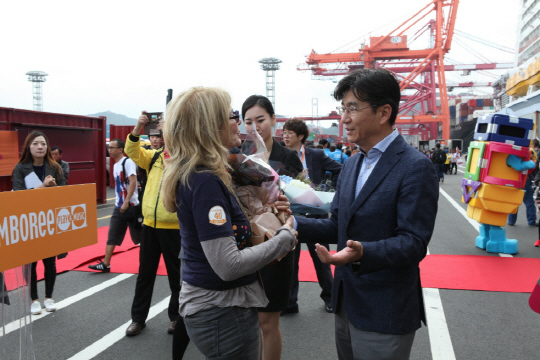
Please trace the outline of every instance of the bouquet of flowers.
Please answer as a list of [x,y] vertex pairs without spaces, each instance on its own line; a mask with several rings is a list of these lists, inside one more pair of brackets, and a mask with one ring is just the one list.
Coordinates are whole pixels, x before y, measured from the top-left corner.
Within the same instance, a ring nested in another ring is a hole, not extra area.
[[242,148],[244,152],[229,155],[229,164],[233,170],[231,174],[235,189],[235,193],[242,209],[250,222],[252,233],[251,243],[257,245],[274,236],[276,231],[285,223],[286,218],[284,213],[278,213],[277,208],[265,205],[275,203],[281,193],[279,184],[281,179],[266,161],[266,147],[262,139],[254,128],[248,135]]
[[282,183],[282,187],[291,204],[291,210],[295,213],[306,213],[318,215],[323,215],[329,213],[331,204],[335,194],[335,190],[328,184],[323,183],[317,186],[305,180],[295,179],[285,176],[281,176]]

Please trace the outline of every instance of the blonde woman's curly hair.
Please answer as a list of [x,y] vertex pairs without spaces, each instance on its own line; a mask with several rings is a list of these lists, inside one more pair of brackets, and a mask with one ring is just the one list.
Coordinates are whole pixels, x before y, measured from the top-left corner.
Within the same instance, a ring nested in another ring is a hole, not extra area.
[[191,174],[197,171],[208,171],[214,173],[225,183],[228,188],[232,189],[231,177],[228,172],[229,167],[227,162],[228,150],[224,145],[229,143],[229,118],[231,106],[231,99],[229,94],[224,90],[218,88],[194,87],[180,94],[168,104],[163,134],[166,150],[170,157],[165,162],[166,167],[162,183],[161,194],[165,208],[171,212],[176,212],[178,204],[176,195],[178,183],[187,186]]

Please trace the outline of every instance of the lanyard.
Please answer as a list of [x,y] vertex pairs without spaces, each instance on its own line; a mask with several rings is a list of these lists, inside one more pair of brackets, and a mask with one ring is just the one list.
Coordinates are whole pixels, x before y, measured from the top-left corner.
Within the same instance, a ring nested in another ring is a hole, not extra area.
[[302,146],[301,150],[302,154],[301,159],[300,157],[302,164],[304,164],[305,154],[305,150],[303,146]]

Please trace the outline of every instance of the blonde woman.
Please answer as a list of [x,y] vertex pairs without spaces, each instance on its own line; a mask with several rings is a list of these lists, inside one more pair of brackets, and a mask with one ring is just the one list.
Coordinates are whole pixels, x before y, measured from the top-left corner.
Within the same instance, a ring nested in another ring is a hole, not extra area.
[[[294,247],[295,237],[291,217],[271,240],[257,246],[250,247],[251,228],[235,197],[227,163],[228,150],[240,144],[238,124],[240,119],[232,113],[230,96],[223,89],[195,87],[179,95],[168,104],[164,132],[165,144],[170,157],[167,161],[162,190],[164,206],[171,212],[176,211],[179,221],[183,253],[183,281],[180,296],[180,314],[183,318],[190,338],[198,349],[208,358],[259,360],[260,344],[257,308],[266,306],[268,301],[258,278],[257,271],[277,258],[286,254]],[[282,209],[287,206],[286,197],[276,204]]]

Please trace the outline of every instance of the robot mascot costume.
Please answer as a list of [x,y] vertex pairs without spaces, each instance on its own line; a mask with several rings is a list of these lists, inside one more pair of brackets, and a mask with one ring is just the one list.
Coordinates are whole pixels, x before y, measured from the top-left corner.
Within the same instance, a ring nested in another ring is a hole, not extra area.
[[479,235],[476,239],[476,246],[491,253],[517,254],[518,250],[518,242],[514,239],[507,239],[505,227],[508,214],[514,214],[522,202],[524,195],[523,188],[529,172],[535,168],[535,153],[530,148],[531,141],[534,137],[534,124],[532,120],[499,114],[488,114],[479,118],[475,129],[474,140],[470,143],[464,177],[462,181],[463,194],[462,201],[468,205],[467,215],[480,223]]

